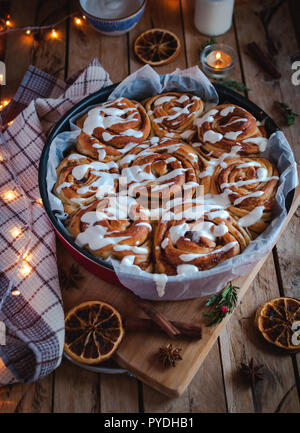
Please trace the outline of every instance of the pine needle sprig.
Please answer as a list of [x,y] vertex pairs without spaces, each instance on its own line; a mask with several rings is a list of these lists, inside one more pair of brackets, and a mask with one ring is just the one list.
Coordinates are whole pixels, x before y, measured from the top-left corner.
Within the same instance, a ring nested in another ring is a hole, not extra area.
[[279,107],[285,118],[287,126],[291,126],[294,125],[296,118],[298,115],[298,114],[293,112],[292,109],[287,105],[289,104],[282,103],[278,101],[275,101],[276,105],[277,103]]
[[246,86],[242,83],[232,79],[227,79],[229,80],[220,80],[219,79],[218,84],[224,85],[223,86],[232,90],[238,91],[240,92],[251,91],[251,89]]
[[231,282],[220,294],[214,295],[208,299],[205,305],[207,307],[215,306],[214,307],[211,313],[203,313],[203,317],[204,316],[210,319],[206,325],[207,326],[211,326],[220,323],[226,315],[231,314],[235,307],[237,303],[238,296],[237,294],[238,286],[234,286]]
[[211,45],[216,43],[216,38],[213,36],[211,36],[208,40],[201,45],[200,50],[200,54],[206,46]]

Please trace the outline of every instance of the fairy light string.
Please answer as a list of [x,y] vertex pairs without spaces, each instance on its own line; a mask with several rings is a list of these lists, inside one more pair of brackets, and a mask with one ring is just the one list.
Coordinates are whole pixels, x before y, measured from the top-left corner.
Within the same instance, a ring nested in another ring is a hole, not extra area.
[[11,162],[11,158],[2,129],[3,123],[1,113],[0,114],[0,127],[1,163],[5,163],[10,173],[15,184],[15,188],[4,192],[1,198],[7,203],[23,199],[25,200],[27,218],[25,226],[22,227],[17,225],[9,230],[13,242],[23,236],[27,236],[27,237],[18,257],[14,271],[10,278],[8,286],[1,298],[0,303],[0,313],[7,298],[11,295],[16,296],[20,295],[20,290],[13,287],[17,276],[21,274],[23,279],[27,277],[32,273],[33,268],[28,262],[32,259],[32,255],[29,251],[32,235],[32,223],[33,219],[32,206],[32,200],[27,195],[20,182]]
[[13,21],[9,15],[4,19],[0,19],[0,36],[3,35],[15,32],[25,32],[26,35],[31,35],[32,32],[43,30],[51,30],[50,35],[51,39],[57,39],[59,34],[56,28],[61,24],[70,18],[74,18],[74,24],[78,26],[82,26],[85,20],[85,16],[80,17],[75,13],[71,13],[62,18],[53,24],[38,26],[14,27]]
[[[26,278],[30,275],[33,269],[32,265],[29,263],[32,259],[33,255],[29,252],[32,236],[32,225],[33,221],[32,210],[32,200],[28,197],[21,184],[11,162],[11,158],[3,132],[13,121],[3,125],[1,110],[9,104],[10,99],[4,99],[0,101],[0,142],[1,148],[0,159],[0,163],[5,163],[11,174],[16,188],[8,190],[3,193],[2,198],[7,203],[22,199],[25,200],[27,211],[27,218],[25,227],[16,226],[9,229],[13,242],[26,235],[27,237],[18,257],[14,271],[11,276],[7,287],[0,300],[0,314],[6,300],[10,295],[17,296],[21,294],[20,290],[14,286],[17,277]],[[84,15],[80,17],[75,13],[71,13],[54,23],[46,25],[38,26],[14,27],[14,22],[11,16],[7,15],[5,19],[0,18],[0,36],[17,32],[23,32],[27,36],[31,36],[34,32],[46,30],[50,30],[49,37],[54,40],[59,38],[58,26],[72,17],[75,25],[79,27],[84,25],[86,18]],[[36,204],[42,205],[42,200],[39,198],[35,200]],[[0,79],[0,83],[3,82],[3,75]]]

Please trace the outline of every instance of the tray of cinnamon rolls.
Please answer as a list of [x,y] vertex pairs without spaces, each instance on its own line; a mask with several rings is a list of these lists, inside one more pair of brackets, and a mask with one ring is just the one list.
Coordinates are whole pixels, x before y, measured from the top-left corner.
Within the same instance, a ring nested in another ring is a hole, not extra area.
[[[174,90],[140,100],[123,97],[108,99],[114,85],[83,100],[70,111],[53,130],[44,149],[40,169],[40,189],[47,212],[58,233],[74,256],[102,278],[115,283],[120,279],[122,284],[130,288],[130,278],[135,278],[135,287],[139,286],[151,276],[159,299],[173,299],[172,294],[166,297],[166,282],[175,281],[178,287],[190,278],[200,286],[202,275],[211,279],[220,274],[219,269],[231,260],[237,273],[232,259],[243,255],[249,246],[263,235],[276,216],[276,196],[280,182],[280,173],[275,161],[266,150],[270,145],[269,136],[278,130],[272,119],[245,97],[216,85],[219,98],[218,105],[208,104],[197,94]],[[55,182],[50,188],[46,181],[51,144],[55,139],[72,132],[72,144],[63,149],[55,165]],[[60,218],[52,206],[53,200],[60,203]],[[190,296],[185,288],[185,298],[199,295],[196,289]],[[120,272],[131,276],[128,280],[120,278]],[[182,298],[177,293],[174,299]]]

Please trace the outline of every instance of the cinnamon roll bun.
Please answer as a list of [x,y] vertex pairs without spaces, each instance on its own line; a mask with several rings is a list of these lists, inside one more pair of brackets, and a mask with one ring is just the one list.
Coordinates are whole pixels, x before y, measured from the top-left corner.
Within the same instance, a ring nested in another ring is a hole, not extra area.
[[207,270],[212,268],[223,261],[239,254],[244,250],[251,240],[248,230],[240,227],[227,211],[218,209],[210,209],[207,213],[205,211],[203,220],[198,220],[184,219],[180,220],[162,221],[157,226],[154,237],[154,243],[155,247],[154,251],[157,267],[157,271],[169,275],[173,275],[193,272]]
[[54,186],[53,191],[58,198],[60,198],[67,213],[71,213],[78,207],[86,206],[95,200],[117,191],[119,172],[117,164],[113,161],[106,163],[95,161],[83,155],[76,153],[72,153],[64,158],[57,168],[57,180]]
[[223,196],[224,200],[228,202],[227,207],[231,214],[239,219],[239,225],[247,227],[256,233],[262,232],[266,227],[271,218],[271,212],[275,204],[275,198],[279,178],[277,168],[269,161],[263,158],[255,157],[236,157],[234,158],[228,158],[215,167],[211,177],[204,177],[201,181],[205,183],[205,190],[209,186],[209,192],[214,195]]
[[225,152],[229,153],[233,150],[241,155],[256,154],[266,149],[267,142],[264,129],[252,114],[240,107],[232,104],[223,104],[213,108],[194,122],[198,129],[198,136],[193,145],[204,157],[208,156],[219,157]]
[[204,104],[199,97],[189,93],[169,92],[152,97],[145,102],[145,107],[151,122],[151,133],[153,136],[173,138],[179,140],[191,141],[196,132],[196,128],[193,123],[196,118],[200,116],[203,111]]
[[89,112],[77,120],[76,124],[82,130],[78,138],[76,146],[78,152],[95,159],[105,162],[118,159],[131,148],[145,140],[149,136],[150,130],[150,122],[143,106],[139,103],[135,101],[131,101],[126,98],[118,98],[118,99],[104,103],[88,111]]
[[94,202],[89,206],[83,209],[79,209],[70,215],[65,224],[67,229],[74,238],[76,243],[80,246],[85,248],[95,256],[105,259],[109,257],[114,257],[120,260],[126,258],[127,262],[139,266],[142,270],[149,271],[153,270],[150,258],[151,252],[151,234],[152,228],[147,214],[136,201],[127,197],[109,197]]
[[142,204],[148,207],[150,199],[153,207],[157,201],[157,205],[161,205],[161,198],[169,200],[180,194],[184,191],[186,197],[192,196],[198,184],[198,158],[197,154],[192,147],[185,143],[177,140],[165,138],[161,139],[156,137],[137,146],[119,161],[119,166],[121,175],[127,182],[129,195],[134,197],[139,196]]

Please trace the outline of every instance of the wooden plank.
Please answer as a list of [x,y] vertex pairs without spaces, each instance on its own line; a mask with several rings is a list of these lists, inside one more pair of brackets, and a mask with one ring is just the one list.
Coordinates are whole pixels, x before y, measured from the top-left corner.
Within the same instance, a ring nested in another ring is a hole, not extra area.
[[190,384],[187,390],[183,393],[181,397],[173,398],[168,397],[148,386],[144,384],[144,406],[145,412],[183,413],[193,412],[198,413],[211,413],[226,412],[226,405],[223,382],[222,375],[218,342],[217,341],[214,345],[197,373]]
[[[70,20],[70,25],[68,46],[69,50],[68,57],[68,70],[67,75],[69,76],[77,72],[86,66],[92,60],[96,57],[98,57],[102,65],[108,72],[112,81],[122,81],[128,74],[128,64],[127,35],[123,35],[118,37],[111,37],[102,35],[97,32],[86,22],[81,26],[76,26],[73,20]],[[84,376],[86,375],[87,381],[82,380],[82,393],[88,397],[94,389],[98,389],[99,407],[104,412],[138,412],[138,388],[137,381],[127,376],[104,375],[104,374],[99,375],[85,371]],[[66,266],[66,259],[65,250],[58,244],[58,260],[59,266]],[[64,388],[61,384],[66,368],[68,368],[70,363],[61,367],[62,375],[56,377],[56,384],[64,394]],[[69,380],[72,387],[76,387],[77,378],[74,374]],[[88,405],[84,411],[92,411],[96,403],[94,398],[94,403]],[[79,405],[87,403],[78,401],[80,402],[75,403]],[[70,398],[66,395],[65,401],[67,402]]]
[[101,412],[106,413],[135,413],[139,412],[139,405],[138,384],[136,379],[131,378],[124,374],[118,375],[101,374]]
[[300,48],[300,30],[299,26],[300,16],[300,4],[298,0],[289,0],[290,11],[291,17],[293,21],[294,27],[295,32],[296,32],[299,50]]
[[[32,37],[17,32],[6,35],[6,48],[9,46],[6,50],[4,59],[6,66],[6,85],[1,87],[1,93],[3,98],[11,98],[15,93],[20,84],[21,80],[31,61]],[[17,0],[12,0],[11,3],[10,11],[15,26],[22,27],[28,25],[34,25],[36,7],[39,0],[33,0],[28,7],[24,7],[24,3]],[[20,55],[20,50],[22,50],[22,55]]]
[[182,44],[182,48],[180,53],[176,59],[172,63],[153,68],[160,74],[169,73],[174,71],[177,67],[183,69],[186,67],[186,62],[184,48],[184,38],[181,20],[180,1],[168,0],[160,1],[162,0],[148,0],[145,12],[143,16],[137,25],[129,34],[130,58],[130,72],[133,72],[143,66],[144,64],[138,60],[134,54],[133,47],[134,42],[137,36],[150,28],[160,28],[169,30],[175,33],[180,39]]
[[[261,340],[254,326],[254,318],[257,307],[265,301],[278,296],[279,292],[272,254],[270,254],[266,262],[233,315],[232,319],[227,325],[222,334],[221,343],[225,385],[229,412],[299,412],[300,408],[291,358],[279,353]],[[258,365],[264,364],[264,380],[258,383],[253,393],[251,387],[246,385],[244,379],[240,376],[239,371],[241,362],[248,362],[252,357]]]
[[68,75],[70,76],[86,66],[95,58],[99,59],[102,65],[110,75],[110,77],[113,82],[117,82],[123,80],[128,74],[128,52],[127,35],[123,35],[115,37],[106,36],[99,33],[95,30],[86,22],[81,26],[76,26],[72,19],[70,23],[69,50],[68,63]]
[[[284,126],[281,115],[274,105],[275,100],[283,101],[295,109],[299,104],[300,88],[293,85],[291,81],[291,61],[293,54],[297,52],[297,44],[287,5],[283,5],[278,13],[273,18],[269,28],[271,36],[275,43],[279,48],[279,53],[276,57],[277,67],[282,74],[282,77],[278,83],[270,79],[256,64],[246,53],[246,45],[249,41],[249,34],[253,34],[253,39],[266,51],[266,44],[264,30],[262,24],[257,15],[257,14],[263,7],[270,6],[272,2],[266,1],[263,5],[258,1],[253,1],[250,6],[242,3],[237,5],[235,9],[235,13],[237,32],[241,48],[241,55],[245,73],[246,85],[252,89],[248,96],[261,106],[281,126],[295,153],[296,159],[299,160],[299,144],[298,146],[300,126],[298,121],[291,129]],[[293,239],[297,232],[297,224],[294,226],[297,221],[294,217],[287,229],[277,244],[277,248],[279,253],[279,261],[276,265],[280,264],[280,270],[277,266],[277,272],[280,273],[284,267],[288,270],[286,280],[289,283],[293,280],[294,287],[298,287],[295,281],[299,280],[297,261],[298,254],[297,253],[298,246],[294,243],[292,248],[291,243],[287,244],[287,239]]]
[[54,401],[53,413],[96,413],[100,412],[100,395],[99,391],[100,383],[100,375],[77,367],[70,362],[64,359],[60,367],[55,372]]
[[[147,334],[140,332],[128,333],[114,356],[115,360],[123,367],[131,370],[144,382],[158,390],[172,397],[176,397],[183,393],[195,374],[227,322],[229,317],[218,326],[209,328],[203,326],[203,335],[201,341],[191,342],[179,338],[176,343],[182,348],[183,359],[180,363],[180,368],[165,370],[159,364],[156,356],[159,347],[170,342],[163,334]],[[85,278],[80,284],[80,290],[74,289],[63,293],[64,303],[66,310],[81,302],[92,299],[98,299],[112,304],[124,315],[134,315],[141,316],[142,314],[130,299],[130,295],[128,291],[102,281],[82,269]],[[186,321],[203,323],[202,313],[206,298],[200,298],[195,300],[172,302],[161,302],[153,303],[157,309],[170,318],[178,317]],[[241,288],[239,294],[241,299],[246,292],[254,277],[263,264],[264,259],[250,272],[248,276],[239,278],[235,282]],[[292,214],[300,201],[300,188],[297,189],[297,201],[293,205],[291,210]],[[63,264],[72,263],[65,254]],[[137,351],[136,347],[141,347],[144,349]],[[147,337],[147,344],[144,343]],[[286,225],[291,215],[290,213]]]
[[222,413],[227,412],[226,399],[222,374],[222,370],[218,340],[216,341],[190,384],[188,388],[188,392],[190,404],[190,411],[197,413]]
[[53,373],[45,378],[31,384],[18,383],[13,385],[10,385],[0,388],[0,413],[50,413],[52,409],[52,389]]

